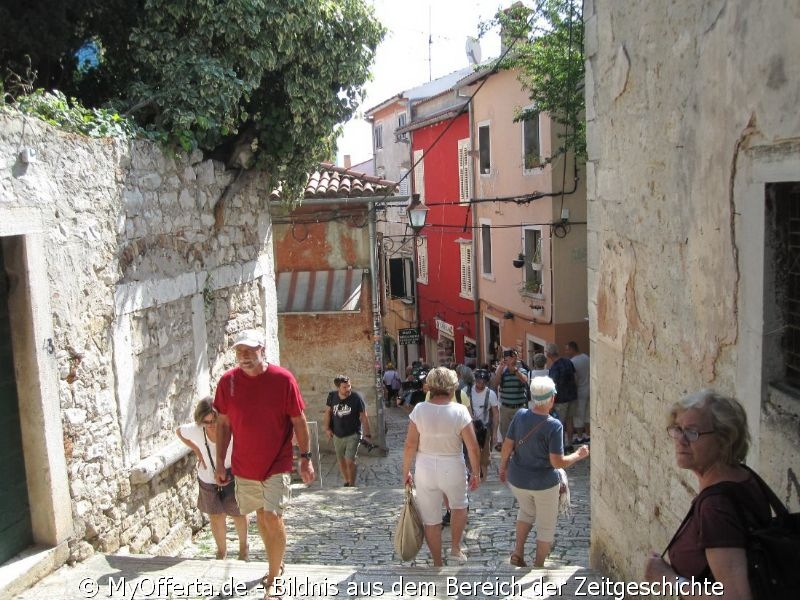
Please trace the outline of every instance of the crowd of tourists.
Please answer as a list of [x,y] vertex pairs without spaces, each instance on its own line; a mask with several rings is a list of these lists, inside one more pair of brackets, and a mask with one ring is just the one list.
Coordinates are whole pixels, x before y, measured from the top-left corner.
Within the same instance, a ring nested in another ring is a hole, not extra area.
[[[557,345],[549,344],[527,366],[514,348],[505,348],[497,365],[472,369],[462,366],[454,369],[413,364],[403,379],[390,363],[383,378],[387,404],[411,411],[403,452],[402,483],[416,487],[416,502],[424,527],[424,535],[434,566],[446,564],[442,538],[443,527],[450,525],[448,564],[464,564],[469,560],[461,544],[469,514],[469,493],[484,483],[493,451],[499,452],[499,480],[507,485],[518,504],[514,545],[508,561],[515,567],[528,567],[525,548],[529,534],[536,528],[532,567],[542,567],[553,545],[559,513],[569,502],[566,468],[589,456],[589,358],[571,341],[561,357]],[[297,471],[306,485],[315,479],[304,403],[294,376],[288,370],[264,360],[264,338],[256,331],[244,331],[233,342],[237,365],[220,378],[213,398],[202,398],[194,412],[194,423],[180,426],[175,433],[196,455],[198,483],[198,509],[208,515],[219,558],[226,558],[227,516],[232,518],[239,540],[239,559],[248,560],[247,515],[255,511],[257,528],[266,549],[268,569],[264,577],[265,598],[275,597],[275,579],[283,573],[287,537],[282,515],[289,502],[291,475],[295,467],[294,447],[299,448]],[[745,549],[747,532],[770,521],[770,504],[760,477],[742,464],[750,443],[746,415],[738,401],[705,389],[676,402],[669,411],[667,433],[673,439],[677,465],[695,473],[701,490],[664,555],[653,552],[645,561],[644,577],[651,582],[668,576],[679,581],[721,581],[726,597],[751,598]],[[325,405],[324,432],[331,438],[345,487],[357,485],[356,462],[359,446],[372,447],[367,406],[346,375],[337,375]]]

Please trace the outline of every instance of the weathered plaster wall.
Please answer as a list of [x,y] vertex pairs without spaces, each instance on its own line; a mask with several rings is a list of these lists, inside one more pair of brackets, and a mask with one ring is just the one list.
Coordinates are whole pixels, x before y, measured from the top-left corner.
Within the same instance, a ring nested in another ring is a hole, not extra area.
[[[687,392],[710,386],[739,397],[748,410],[754,441],[749,460],[795,509],[800,506],[797,397],[782,405],[768,400],[762,371],[763,313],[763,182],[778,174],[800,180],[792,144],[800,135],[800,65],[792,58],[800,55],[800,6],[793,0],[766,3],[717,0],[705,2],[639,3],[596,0],[585,3],[587,74],[589,249],[588,256],[592,370],[592,556],[594,565],[629,579],[640,578],[643,559],[650,548],[663,548],[685,512],[696,486],[693,475],[675,468],[672,446],[664,431],[667,406]],[[770,159],[758,158],[759,148],[765,149]]]
[[[306,405],[307,419],[318,422],[321,450],[332,451],[332,445],[323,434],[324,426],[322,421],[328,393],[334,389],[333,378],[339,374],[349,375],[353,388],[364,397],[376,441],[382,441],[382,433],[375,427],[380,407],[376,388],[375,335],[373,324],[373,300],[369,274],[371,250],[367,224],[369,204],[365,203],[351,208],[309,204],[294,211],[289,223],[276,217],[274,227],[276,271],[308,271],[351,268],[364,271],[358,312],[313,314],[307,313],[281,313],[278,318],[282,365],[291,370],[296,377]],[[317,221],[310,223],[309,214]]]
[[[14,312],[14,351],[21,405],[29,418],[22,423],[32,516],[52,525],[34,528],[37,542],[47,545],[69,542],[71,559],[83,559],[97,549],[110,552],[123,548],[169,553],[188,528],[200,526],[193,463],[173,436],[176,425],[190,421],[195,401],[212,391],[215,380],[234,363],[229,339],[242,328],[254,327],[266,330],[268,359],[278,359],[275,288],[271,246],[271,220],[259,195],[265,185],[254,179],[227,201],[222,227],[216,228],[213,207],[233,177],[218,163],[203,160],[200,154],[173,156],[148,143],[87,139],[57,131],[35,120],[0,114],[0,218],[8,271],[33,292],[31,305],[9,298]],[[37,149],[37,162],[25,165],[18,156],[24,146]],[[33,482],[39,469],[49,473],[46,486]],[[71,514],[59,514],[59,507],[71,507]],[[50,447],[63,444],[61,455]]]

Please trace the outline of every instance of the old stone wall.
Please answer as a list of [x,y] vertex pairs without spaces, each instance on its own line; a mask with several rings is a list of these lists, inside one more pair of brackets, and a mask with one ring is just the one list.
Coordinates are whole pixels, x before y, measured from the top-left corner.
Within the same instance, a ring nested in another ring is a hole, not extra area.
[[[3,242],[30,263],[40,249],[45,274],[34,270],[19,277],[41,300],[29,309],[19,308],[11,327],[47,337],[26,355],[26,344],[15,339],[14,350],[19,381],[25,379],[30,364],[39,394],[21,393],[20,405],[39,417],[21,423],[33,521],[62,523],[55,534],[45,534],[46,526],[34,526],[36,541],[47,544],[69,542],[71,559],[82,559],[94,550],[169,551],[169,539],[202,522],[196,506],[194,463],[173,434],[178,425],[190,421],[195,402],[212,391],[215,380],[234,363],[229,341],[235,333],[250,326],[267,331],[268,359],[277,360],[278,349],[270,216],[261,197],[266,184],[254,177],[228,198],[222,213],[214,214],[214,206],[235,177],[219,163],[202,160],[201,153],[174,155],[148,143],[88,139],[60,132],[33,119],[0,113],[0,217]],[[30,492],[32,471],[42,467],[55,473],[48,488]],[[62,432],[63,456],[51,450],[53,431]],[[19,154],[24,147],[36,149],[36,162],[24,163]],[[72,507],[71,515],[59,516],[55,506],[62,502]],[[40,494],[50,494],[47,504],[38,502]],[[58,483],[63,468],[67,486]]]
[[716,0],[705,2],[638,3],[596,0],[585,3],[587,72],[586,77],[589,162],[587,167],[590,328],[592,365],[592,559],[595,566],[628,579],[641,579],[644,556],[652,549],[663,549],[682,518],[697,487],[694,475],[676,468],[671,443],[664,431],[668,406],[688,392],[710,386],[740,398],[747,410],[754,442],[748,459],[791,507],[800,505],[798,482],[800,405],[796,391],[786,403],[771,399],[765,363],[780,359],[775,354],[761,355],[769,332],[764,317],[764,298],[775,292],[764,275],[764,182],[800,179],[795,145],[800,133],[800,66],[792,58],[800,54],[800,7],[792,0],[762,3]]

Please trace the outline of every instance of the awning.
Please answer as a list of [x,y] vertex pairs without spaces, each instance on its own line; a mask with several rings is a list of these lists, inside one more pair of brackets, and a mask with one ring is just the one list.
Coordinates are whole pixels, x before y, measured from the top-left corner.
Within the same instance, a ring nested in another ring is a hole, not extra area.
[[360,308],[360,299],[364,269],[344,269],[336,270],[285,272],[277,273],[277,283],[278,314],[295,313],[317,313],[358,312]]

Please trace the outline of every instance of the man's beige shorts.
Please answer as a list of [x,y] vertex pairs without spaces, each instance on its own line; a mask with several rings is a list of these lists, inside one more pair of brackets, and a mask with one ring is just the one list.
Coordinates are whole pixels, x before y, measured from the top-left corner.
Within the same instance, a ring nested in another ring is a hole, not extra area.
[[245,515],[260,509],[275,513],[280,517],[291,499],[291,473],[278,473],[263,481],[251,480],[235,476],[236,498],[241,514]]

